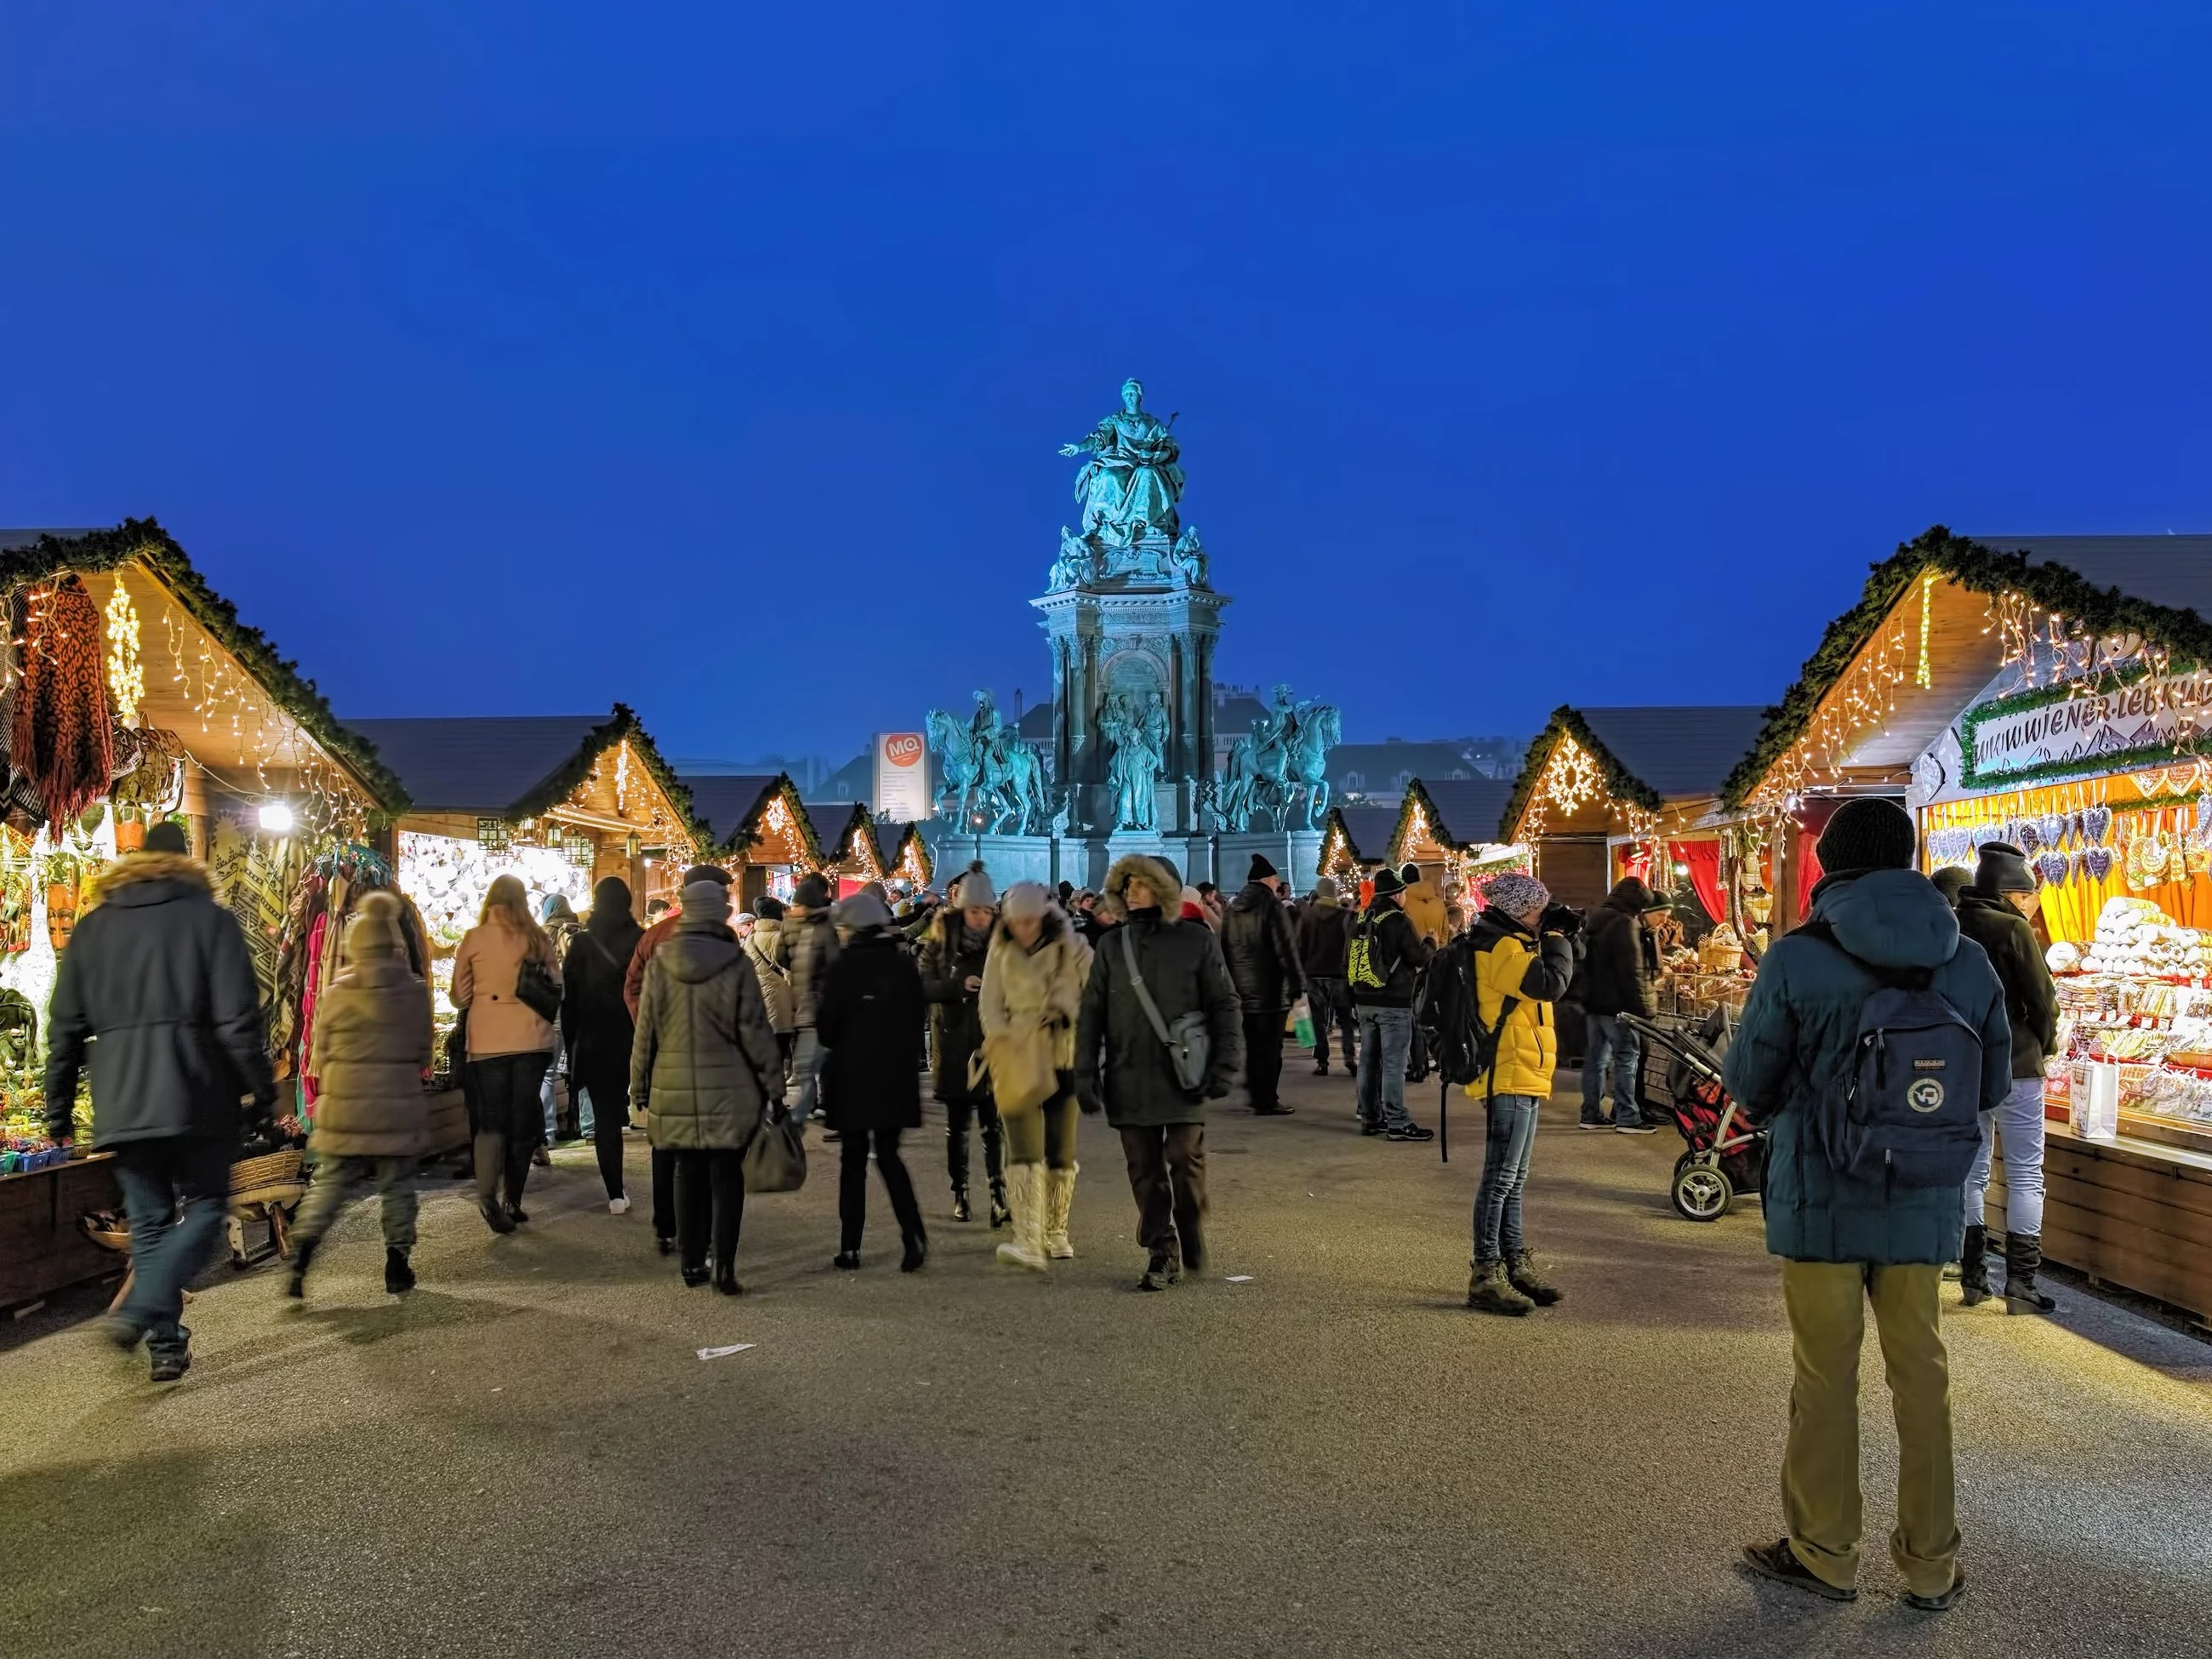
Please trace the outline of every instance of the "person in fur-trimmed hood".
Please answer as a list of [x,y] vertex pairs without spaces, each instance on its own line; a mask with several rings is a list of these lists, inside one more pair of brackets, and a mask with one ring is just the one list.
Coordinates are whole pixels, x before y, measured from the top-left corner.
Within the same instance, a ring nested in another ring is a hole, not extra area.
[[265,1117],[276,1097],[257,981],[239,922],[215,901],[208,870],[191,856],[183,829],[166,822],[149,830],[144,851],[125,856],[104,875],[98,905],[82,919],[61,958],[50,1018],[46,1094],[49,1134],[63,1146],[73,1139],[75,1095],[88,1060],[94,1091],[94,1146],[113,1154],[131,1226],[134,1273],[129,1296],[105,1323],[109,1337],[125,1350],[147,1341],[155,1381],[175,1381],[189,1368],[188,1333],[179,1322],[184,1288],[222,1235],[229,1192],[229,1167],[241,1143],[240,1099],[251,1097],[255,1112]]
[[[1203,1135],[1206,1101],[1224,1097],[1243,1062],[1241,1006],[1217,939],[1205,923],[1183,921],[1164,908],[1177,902],[1182,884],[1164,861],[1134,854],[1117,860],[1109,875],[1107,894],[1126,910],[1126,921],[1098,943],[1085,984],[1077,1026],[1074,1072],[1078,1099],[1086,1113],[1103,1109],[1121,1138],[1148,1263],[1139,1288],[1162,1291],[1203,1261],[1202,1218],[1206,1205]],[[1201,1016],[1209,1045],[1204,1078],[1186,1090],[1152,1019],[1154,1010],[1170,1034],[1188,1015]],[[1135,986],[1139,975],[1154,1007],[1148,1012]]]
[[367,894],[344,933],[342,967],[318,1006],[309,1070],[317,1081],[318,1103],[310,1146],[317,1158],[315,1178],[296,1219],[288,1294],[298,1297],[322,1238],[358,1183],[373,1181],[380,1195],[387,1293],[403,1294],[416,1283],[409,1259],[416,1238],[417,1200],[412,1173],[427,1142],[428,1104],[422,1081],[432,1061],[433,1027],[429,988],[409,967],[398,927],[400,901],[388,891]]
[[1008,1111],[998,1090],[1008,1152],[1007,1182],[1015,1238],[997,1251],[1000,1260],[1032,1270],[1044,1270],[1048,1260],[1074,1256],[1068,1230],[1076,1175],[1077,1103],[1073,1090],[1076,1024],[1093,954],[1044,885],[1018,881],[1007,889],[981,980],[980,1012],[987,1061],[997,1045],[1040,1042],[1048,1046],[1055,1089],[1041,1104]]

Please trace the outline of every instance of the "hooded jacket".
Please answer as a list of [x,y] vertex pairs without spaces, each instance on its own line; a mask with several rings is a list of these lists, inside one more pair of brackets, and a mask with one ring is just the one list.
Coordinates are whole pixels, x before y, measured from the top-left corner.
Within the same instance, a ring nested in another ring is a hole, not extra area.
[[596,905],[590,922],[570,938],[562,972],[563,1000],[561,1013],[562,1036],[569,1053],[572,1075],[580,1079],[627,1071],[635,1036],[635,1018],[624,995],[625,975],[643,933],[627,910],[603,916]]
[[1063,1073],[1073,1070],[1077,1021],[1094,953],[1056,906],[1045,911],[1036,946],[1024,949],[1012,935],[1003,918],[994,928],[984,971],[980,1007],[981,1030],[988,1039],[1043,1028],[1054,1033],[1054,1068]]
[[96,1147],[173,1136],[239,1137],[243,1097],[266,1110],[276,1097],[258,983],[238,921],[215,902],[207,869],[185,855],[138,852],[125,857],[105,875],[97,907],[82,918],[61,957],[49,1020],[46,1095],[49,1131],[58,1138],[69,1134],[78,1082],[89,1054]]
[[1227,906],[1219,929],[1220,942],[1231,980],[1247,1013],[1263,1014],[1287,1008],[1304,990],[1304,977],[1288,915],[1282,902],[1263,882],[1249,883]]
[[1649,1018],[1656,1012],[1656,1002],[1652,981],[1656,952],[1641,918],[1654,897],[1646,884],[1631,876],[1616,884],[1606,901],[1591,913],[1585,933],[1584,1006],[1589,1014],[1608,1016],[1629,1013]]
[[1398,900],[1415,933],[1431,951],[1448,941],[1450,935],[1448,911],[1441,892],[1425,877],[1407,884]]
[[[1110,1124],[1117,1128],[1204,1122],[1204,1098],[1224,1097],[1243,1060],[1241,1006],[1213,932],[1203,923],[1164,918],[1157,908],[1138,909],[1098,941],[1086,980],[1077,1027],[1075,1071],[1079,1097],[1103,1103]],[[1131,986],[1124,941],[1133,946],[1138,967],[1166,1025],[1189,1012],[1204,1012],[1211,1044],[1207,1084],[1196,1098],[1180,1087],[1169,1054]],[[1109,875],[1108,891],[1119,898],[1135,873],[1162,896],[1171,898],[1179,890],[1159,861],[1133,854],[1119,860]]]
[[1815,1133],[1823,1103],[1854,1061],[1862,1006],[1881,982],[1852,957],[1881,969],[1931,969],[1932,984],[1982,1036],[1984,1060],[1979,1094],[1982,1109],[1995,1109],[2009,1092],[2010,1033],[2002,986],[1981,947],[1960,935],[1958,917],[1927,878],[1911,869],[1829,876],[1814,888],[1813,918],[1826,921],[1842,950],[1799,931],[1779,939],[1766,951],[1723,1067],[1726,1087],[1753,1121],[1770,1125],[1764,1204],[1769,1251],[1790,1260],[1836,1263],[1942,1264],[1958,1253],[1962,1213],[1958,1188],[1890,1188],[1832,1168]]
[[631,1063],[631,1101],[644,1111],[650,1143],[658,1150],[738,1150],[747,1145],[763,1118],[772,1086],[781,1097],[781,1060],[754,971],[725,926],[718,921],[684,922],[652,957],[647,968]]
[[343,967],[317,1004],[311,1068],[319,1086],[310,1146],[319,1157],[413,1158],[426,1150],[428,1108],[422,1080],[433,1056],[431,994],[425,981],[411,971],[404,955],[396,951],[363,956]]
[[[1550,1097],[1558,1052],[1553,1005],[1565,992],[1576,972],[1577,941],[1558,933],[1539,936],[1494,906],[1484,909],[1471,932],[1478,1018],[1486,1032],[1503,1019],[1492,1071],[1467,1085],[1465,1093],[1478,1099],[1494,1094],[1532,1097],[1541,1103]],[[1510,1012],[1504,1010],[1508,997],[1516,1001]]]
[[822,1072],[823,1101],[829,1125],[842,1134],[869,1129],[913,1129],[921,1123],[920,1076],[927,1007],[919,972],[902,937],[896,929],[872,928],[853,934],[830,968],[819,1005],[817,1033],[826,1051]]
[[1295,931],[1301,970],[1307,980],[1343,980],[1346,975],[1352,914],[1335,898],[1315,897],[1301,911]]
[[1988,896],[1971,886],[1961,891],[1955,908],[1960,933],[1981,945],[2002,984],[2010,1031],[2010,1075],[2014,1080],[2042,1079],[2047,1057],[2056,1041],[2058,1006],[2055,984],[2029,921],[2001,896]]

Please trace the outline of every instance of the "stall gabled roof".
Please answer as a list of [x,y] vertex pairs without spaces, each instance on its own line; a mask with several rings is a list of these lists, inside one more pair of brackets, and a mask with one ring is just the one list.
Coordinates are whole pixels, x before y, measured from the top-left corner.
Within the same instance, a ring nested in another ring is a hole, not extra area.
[[1437,843],[1462,852],[1498,841],[1498,828],[1511,793],[1511,786],[1503,780],[1477,778],[1459,780],[1409,781],[1382,858],[1394,865],[1406,859],[1416,810],[1422,813]]
[[[1825,698],[1839,685],[1923,574],[1938,577],[1937,592],[1985,601],[2010,591],[2043,610],[2085,624],[2100,635],[2142,635],[2185,663],[2212,664],[2212,626],[2203,619],[2212,606],[2212,536],[1965,538],[1939,524],[1873,566],[1858,604],[1832,623],[1780,704],[1768,709],[1756,741],[1722,787],[1723,805],[1735,809],[1749,798],[1812,726]],[[1955,617],[1939,615],[1935,628],[1951,632],[1928,687],[1900,687],[1887,722],[1884,758],[1891,763],[1926,746],[1995,676],[2002,664],[2002,642],[1974,617]]]
[[863,803],[853,802],[805,804],[805,810],[817,846],[824,849],[827,859],[832,862],[842,856],[847,847],[856,840],[864,842],[873,860],[873,867],[880,874],[885,868],[881,847],[874,839],[872,815]]
[[690,776],[683,781],[694,791],[694,799],[708,802],[706,815],[714,847],[726,855],[741,855],[761,840],[763,822],[775,800],[781,799],[791,816],[808,868],[820,868],[826,861],[810,814],[788,773],[766,775]]
[[1396,807],[1361,805],[1332,806],[1329,815],[1341,829],[1346,846],[1358,862],[1372,865],[1382,863],[1390,856],[1402,810],[1402,804]]
[[701,840],[688,791],[666,767],[633,710],[617,702],[610,714],[434,717],[348,720],[347,725],[373,743],[404,781],[416,811],[518,819],[538,817],[566,800],[588,776],[599,757],[626,740],[678,812],[680,828]]
[[234,605],[210,587],[180,546],[155,519],[130,520],[112,529],[0,530],[0,591],[46,580],[64,571],[116,572],[137,562],[179,605],[189,617],[229,652],[269,699],[356,779],[376,806],[396,814],[410,805],[408,792],[373,745],[338,720],[314,684],[258,629],[240,622]]
[[915,850],[922,884],[926,886],[933,878],[934,860],[919,823],[887,822],[877,827],[878,844],[887,838],[892,841],[894,848],[886,870],[896,873],[905,865],[909,848]]
[[1721,705],[1579,708],[1565,704],[1554,710],[1544,730],[1531,744],[1498,825],[1498,840],[1515,840],[1534,792],[1563,735],[1569,737],[1597,763],[1609,795],[1656,813],[1672,803],[1717,795],[1734,767],[1754,743],[1769,711],[1753,706]]

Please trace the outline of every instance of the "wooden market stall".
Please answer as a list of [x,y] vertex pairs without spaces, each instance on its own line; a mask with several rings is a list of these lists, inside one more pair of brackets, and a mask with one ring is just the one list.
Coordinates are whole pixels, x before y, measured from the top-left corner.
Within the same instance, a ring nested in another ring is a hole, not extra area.
[[919,896],[928,889],[933,878],[934,863],[919,823],[899,823],[888,821],[878,826],[878,844],[889,840],[894,849],[890,858],[890,880],[906,896]]
[[828,862],[798,789],[787,773],[770,775],[687,775],[683,781],[711,838],[710,857],[737,875],[740,908],[750,911],[764,895],[788,902],[799,879],[809,872],[824,869]]
[[580,917],[589,909],[593,884],[610,875],[625,880],[639,917],[654,897],[672,898],[682,869],[696,859],[708,837],[694,817],[690,793],[670,771],[633,710],[617,703],[610,714],[349,720],[348,726],[372,742],[405,786],[412,805],[394,827],[398,887],[422,914],[428,936],[441,1037],[454,1018],[447,996],[453,949],[477,920],[489,884],[502,873],[517,876],[528,890],[534,913],[556,895]]
[[1360,902],[1364,885],[1389,857],[1397,833],[1401,810],[1389,806],[1338,804],[1332,805],[1325,817],[1322,845],[1317,860],[1318,873],[1336,881],[1341,900],[1347,904]]
[[1778,925],[1794,925],[1820,873],[1814,845],[1828,811],[1851,795],[1889,794],[1916,812],[1924,868],[1972,864],[1979,845],[2001,838],[2023,848],[2037,876],[2062,1006],[2060,1049],[2046,1075],[2046,1257],[2212,1320],[2212,751],[2204,742],[2212,678],[2212,536],[1962,538],[1936,526],[1875,567],[1857,605],[1836,621],[1723,793],[1726,805],[1770,824],[1784,853]]
[[833,897],[845,897],[871,882],[884,882],[890,872],[876,836],[873,819],[866,806],[858,801],[808,805],[804,809],[824,859],[821,869],[832,884]]
[[[106,1161],[96,1155],[64,1162],[46,1148],[42,1120],[44,1028],[57,968],[77,915],[96,900],[98,874],[113,859],[142,845],[151,823],[177,819],[211,870],[217,897],[239,917],[264,997],[277,1078],[295,1079],[303,982],[294,969],[301,938],[325,911],[329,872],[381,868],[404,791],[368,745],[337,722],[314,687],[203,579],[180,546],[154,520],[132,520],[107,532],[0,532],[0,587],[10,609],[5,827],[0,830],[0,1306],[121,1268],[120,1258],[91,1242],[86,1218],[120,1209]],[[278,1152],[288,1193],[296,1187],[297,1154]]]
[[1383,852],[1384,861],[1395,867],[1413,863],[1468,922],[1480,911],[1480,886],[1492,877],[1511,871],[1530,871],[1534,863],[1528,846],[1498,838],[1512,789],[1504,780],[1478,779],[1409,780]]

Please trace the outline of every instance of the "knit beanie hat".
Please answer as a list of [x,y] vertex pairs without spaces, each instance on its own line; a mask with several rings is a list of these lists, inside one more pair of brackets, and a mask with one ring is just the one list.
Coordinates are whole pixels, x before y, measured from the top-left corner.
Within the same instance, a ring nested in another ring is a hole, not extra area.
[[1275,866],[1263,854],[1255,854],[1251,860],[1247,878],[1248,883],[1278,878],[1279,873]]
[[956,902],[962,907],[993,908],[998,903],[998,896],[983,866],[979,861],[971,864],[968,872],[958,881]]
[[1955,908],[1961,891],[1973,884],[1974,873],[1962,866],[1948,866],[1935,872],[1930,879],[1947,902]]
[[1548,905],[1552,897],[1547,886],[1533,876],[1510,872],[1492,878],[1482,889],[1486,902],[1509,915],[1518,917]]
[[1000,908],[1002,915],[1010,921],[1042,918],[1053,906],[1052,891],[1041,884],[1031,881],[1019,881],[1011,884],[1005,894]]
[[1324,876],[1317,878],[1313,888],[1313,896],[1316,900],[1334,902],[1339,898],[1339,889],[1333,878]]
[[1911,867],[1917,842],[1912,818],[1896,800],[1881,797],[1861,797],[1846,801],[1830,819],[1816,846],[1821,870],[1830,874]]
[[890,910],[880,896],[864,890],[836,902],[831,911],[831,920],[836,927],[855,933],[888,927],[892,920]]
[[1418,864],[1409,861],[1400,867],[1398,873],[1401,881],[1408,887],[1420,883],[1421,877]]
[[1999,842],[1981,846],[1972,884],[1976,890],[1993,897],[2008,892],[2035,891],[2037,883],[2021,849],[2010,844]]
[[793,894],[793,902],[811,911],[824,908],[830,903],[830,890],[826,880],[818,873],[810,873],[799,881]]
[[727,884],[708,881],[689,883],[682,890],[682,916],[685,922],[700,921],[725,922],[730,913]]
[[171,820],[166,819],[149,828],[143,844],[145,852],[181,855],[190,855],[190,842],[184,827]]
[[403,910],[398,898],[390,892],[379,890],[364,895],[357,911],[346,927],[344,950],[346,960],[356,962],[370,957],[399,956],[404,947],[398,923]]
[[716,883],[726,888],[732,880],[729,872],[720,866],[712,865],[701,865],[690,867],[684,872],[679,885],[685,888],[701,882]]
[[1404,884],[1395,871],[1386,866],[1377,871],[1373,878],[1373,890],[1376,896],[1393,896],[1403,891]]

